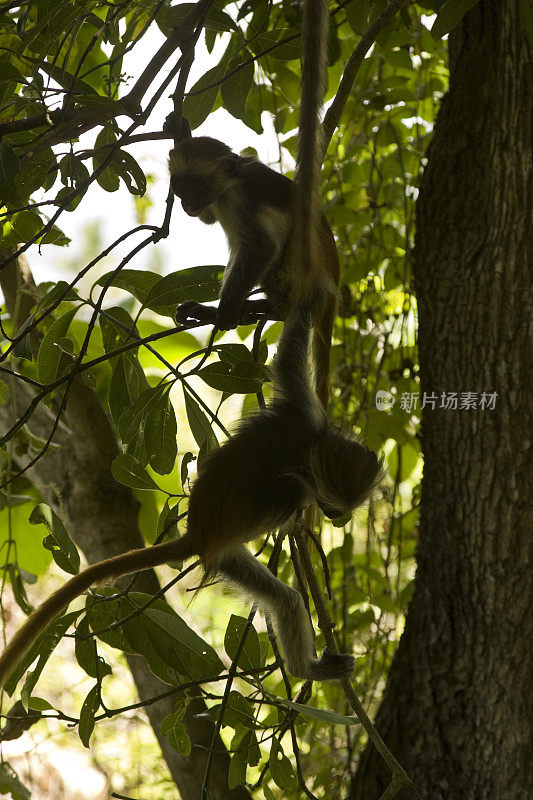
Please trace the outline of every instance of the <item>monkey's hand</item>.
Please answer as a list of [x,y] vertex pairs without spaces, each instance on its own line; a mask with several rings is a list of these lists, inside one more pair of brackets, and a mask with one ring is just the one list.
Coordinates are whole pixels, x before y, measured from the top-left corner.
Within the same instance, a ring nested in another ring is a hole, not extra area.
[[217,312],[216,308],[192,301],[188,301],[178,306],[175,313],[175,317],[176,324],[188,326],[192,323],[208,324],[213,325],[215,322]]
[[240,308],[226,303],[221,300],[216,315],[216,325],[219,330],[224,331],[233,329],[237,327],[240,321]]
[[239,313],[240,319],[240,324],[250,324],[262,320],[278,319],[280,317],[276,313],[274,306],[269,299],[263,298],[264,299],[249,300],[245,301],[242,306]]
[[350,654],[336,654],[332,653],[326,648],[323,653],[321,658],[313,661],[311,665],[310,676],[312,680],[326,680],[341,679],[352,675],[354,668],[354,657]]
[[228,330],[236,327],[242,325],[252,324],[261,320],[274,320],[282,318],[277,313],[273,304],[267,298],[252,300],[246,300],[236,311],[232,308],[228,309],[223,305],[219,305],[216,320],[217,327],[221,330]]

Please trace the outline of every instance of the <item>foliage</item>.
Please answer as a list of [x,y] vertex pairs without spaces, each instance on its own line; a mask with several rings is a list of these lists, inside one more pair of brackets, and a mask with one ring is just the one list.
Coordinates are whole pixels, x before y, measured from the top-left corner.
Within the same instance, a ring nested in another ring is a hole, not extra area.
[[[445,45],[439,40],[474,3],[445,2],[438,17],[429,17],[440,4],[427,1],[407,6],[379,35],[374,48],[363,62],[327,153],[323,172],[325,209],[337,237],[342,265],[341,294],[332,358],[332,416],[388,456],[389,475],[367,518],[323,531],[332,591],[331,609],[341,650],[356,649],[358,693],[368,707],[378,700],[409,598],[413,579],[419,477],[418,409],[410,404],[418,395],[415,303],[411,289],[410,266],[418,181],[439,100],[446,89]],[[183,300],[211,301],[216,299],[223,267],[201,265],[164,275],[128,267],[133,256],[165,236],[165,221],[138,227],[146,237],[86,293],[79,281],[131,235],[125,230],[79,269],[73,280],[39,285],[31,314],[16,331],[7,313],[3,321],[3,356],[6,382],[0,382],[0,403],[9,399],[9,372],[29,378],[39,401],[61,415],[63,390],[77,373],[96,391],[108,411],[122,449],[111,470],[116,481],[138,492],[144,506],[157,500],[157,539],[174,535],[186,505],[189,466],[215,447],[224,431],[219,408],[237,395],[245,414],[269,382],[265,363],[280,326],[268,328],[259,345],[252,345],[252,328],[218,338],[209,352],[192,331],[175,331],[171,316]],[[128,2],[21,0],[0,10],[0,180],[2,247],[69,246],[60,217],[76,212],[93,183],[103,192],[115,192],[122,182],[136,198],[148,191],[145,173],[128,149],[133,140],[165,137],[147,130],[151,109],[164,100],[184,58],[168,73],[141,54],[144,36],[155,27],[170,41],[198,7],[151,0]],[[339,795],[348,778],[346,764],[361,748],[364,734],[347,713],[337,685],[316,685],[310,702],[293,703],[294,689],[275,667],[268,638],[237,615],[228,621],[223,647],[238,676],[224,703],[213,700],[209,688],[223,669],[221,655],[166,603],[127,589],[121,592],[96,590],[88,595],[85,608],[62,616],[48,628],[7,687],[13,691],[25,668],[40,654],[21,691],[25,705],[35,707],[34,687],[46,660],[69,625],[76,620],[76,659],[94,682],[79,712],[79,736],[89,746],[111,668],[98,654],[98,639],[126,652],[144,654],[153,672],[174,687],[198,685],[206,692],[210,715],[215,722],[220,714],[231,753],[230,784],[260,786],[265,797],[300,797],[303,778],[316,797]],[[182,109],[195,129],[221,106],[255,132],[263,131],[263,111],[270,114],[284,154],[295,155],[299,77],[300,4],[282,1],[218,2],[205,5],[202,36],[209,53],[222,43],[223,54],[187,92]],[[79,569],[79,556],[58,516],[42,503],[32,511],[36,494],[16,461],[22,450],[37,457],[54,444],[31,437],[20,420],[4,438],[9,448],[0,454],[3,477],[0,495],[4,572],[23,611],[30,610],[24,587],[52,558],[70,573]],[[328,100],[335,95],[344,67],[360,38],[385,8],[384,0],[332,5],[329,49]],[[161,728],[180,754],[191,748],[183,721],[187,693]],[[126,73],[125,60],[134,48],[148,71],[135,80]],[[1,786],[14,797],[27,796],[25,788],[5,769]],[[376,407],[376,393],[389,392],[395,404],[385,410]],[[105,297],[112,286],[123,290],[123,301],[111,306]],[[290,582],[289,558],[282,551],[278,574]],[[218,393],[218,406],[206,401],[197,381]],[[49,529],[41,547],[31,526],[43,522]],[[149,352],[151,369],[143,368],[140,354]],[[37,332],[39,347],[32,350],[31,337]],[[194,453],[182,442],[195,441]]]

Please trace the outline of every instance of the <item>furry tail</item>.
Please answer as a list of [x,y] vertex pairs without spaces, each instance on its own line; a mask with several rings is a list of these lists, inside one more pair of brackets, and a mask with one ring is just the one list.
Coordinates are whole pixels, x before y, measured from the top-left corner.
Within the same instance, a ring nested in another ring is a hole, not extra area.
[[9,643],[0,657],[0,689],[4,686],[13,670],[30,649],[47,625],[71,602],[95,583],[126,574],[151,568],[169,561],[185,559],[195,554],[188,534],[177,540],[147,548],[140,548],[102,561],[88,567],[68,581],[31,614]]

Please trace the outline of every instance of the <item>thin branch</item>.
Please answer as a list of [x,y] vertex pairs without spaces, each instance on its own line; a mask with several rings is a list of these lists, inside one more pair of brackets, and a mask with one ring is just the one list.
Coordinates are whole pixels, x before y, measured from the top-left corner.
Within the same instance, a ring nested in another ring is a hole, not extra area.
[[[340,682],[348,703],[362,724],[370,739],[390,769],[394,777],[396,785],[408,788],[417,800],[423,800],[408,774],[390,751],[367,715],[348,678],[344,678]],[[301,527],[301,523],[297,522],[294,527],[294,535],[302,565],[318,616],[318,623],[326,642],[327,648],[334,654],[339,653],[333,631],[333,624],[326,609],[309,554]]]
[[327,147],[336,128],[340,121],[341,116],[353,86],[356,75],[366,55],[381,33],[394,18],[400,10],[409,4],[413,0],[392,0],[380,15],[364,34],[356,47],[347,63],[338,89],[334,99],[326,113],[323,122],[324,140],[324,152]]

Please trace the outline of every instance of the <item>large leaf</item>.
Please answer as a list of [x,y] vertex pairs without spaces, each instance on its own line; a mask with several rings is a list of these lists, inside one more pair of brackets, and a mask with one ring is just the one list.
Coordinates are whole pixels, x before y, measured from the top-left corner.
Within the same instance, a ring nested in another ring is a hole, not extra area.
[[146,420],[144,439],[148,460],[152,468],[160,475],[169,474],[174,467],[177,455],[177,425],[175,413],[167,390],[159,399]]
[[228,394],[240,394],[257,393],[262,387],[263,383],[268,377],[264,366],[251,361],[247,362],[242,361],[234,365],[220,361],[203,367],[198,373],[199,377],[211,387]]
[[28,707],[28,699],[31,695],[34,687],[49,657],[67,630],[82,611],[73,611],[55,619],[49,624],[15,667],[5,685],[5,690],[10,696],[18,682],[31,664],[39,655],[39,660],[32,672],[28,673],[23,690],[22,698],[26,708]]
[[195,399],[184,385],[184,396],[187,416],[191,432],[198,446],[205,451],[209,452],[218,446],[218,442],[207,417]]
[[245,120],[246,114],[246,101],[252,85],[254,76],[254,66],[253,62],[240,66],[238,61],[236,60],[229,63],[229,71],[236,70],[225,79],[221,86],[221,93],[225,108],[233,116],[238,119]]
[[[248,628],[245,641],[237,662],[239,666],[244,670],[256,669],[262,665],[260,646],[258,635],[253,625]],[[242,639],[248,626],[245,618],[232,614],[227,626],[225,636],[224,643],[225,651],[233,662],[236,657]]]
[[111,465],[111,471],[114,478],[120,483],[131,488],[142,490],[153,490],[158,488],[157,485],[135,457],[130,454],[122,453],[115,458]]
[[40,346],[37,361],[39,380],[45,385],[51,383],[56,379],[61,358],[62,358],[62,350],[58,345],[58,341],[66,336],[72,320],[78,309],[78,306],[69,310],[57,319],[54,322],[46,334]]
[[[155,600],[149,595],[132,591],[128,596],[119,598],[114,594],[105,602],[91,600],[88,612],[91,626],[106,642],[129,652],[143,655],[154,673],[171,684],[175,684],[184,678],[197,680],[218,675],[223,668],[223,664],[213,648],[194,632],[172,608],[162,600]],[[107,626],[116,627],[116,620],[125,620],[119,627],[120,637],[116,636],[118,630],[106,631]],[[142,606],[142,611],[135,613]]]
[[99,684],[97,683],[88,693],[82,705],[80,713],[80,718],[78,732],[81,740],[85,747],[89,748],[89,741],[95,725],[95,716],[100,706]]
[[215,300],[218,296],[224,267],[217,265],[203,265],[174,272],[159,279],[151,288],[144,300],[143,305],[160,314],[173,317],[177,306],[186,301],[205,302]]
[[479,0],[447,0],[440,9],[431,30],[431,34],[436,41],[449,32],[458,24],[465,14],[479,2]]
[[34,508],[31,513],[29,518],[29,522],[34,525],[39,524],[45,524],[50,534],[43,541],[43,545],[52,552],[53,557],[55,561],[62,569],[71,574],[78,574],[80,565],[80,557],[76,547],[70,538],[61,520],[58,516],[48,505],[41,503]]

